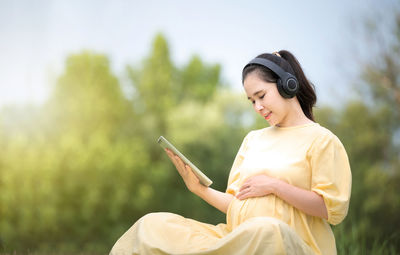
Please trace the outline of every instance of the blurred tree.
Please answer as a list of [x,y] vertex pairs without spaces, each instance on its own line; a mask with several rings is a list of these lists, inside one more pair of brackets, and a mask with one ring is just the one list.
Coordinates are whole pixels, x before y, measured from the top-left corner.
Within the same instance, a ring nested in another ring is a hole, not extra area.
[[50,252],[58,251],[73,252],[78,250],[104,253],[115,240],[113,238],[130,225],[132,214],[138,217],[144,213],[153,194],[151,186],[146,182],[142,183],[146,168],[149,164],[147,156],[141,147],[142,139],[131,130],[134,116],[131,105],[122,93],[117,79],[111,72],[108,60],[105,56],[86,52],[69,56],[66,62],[65,73],[60,77],[48,102],[42,108],[14,109],[4,109],[1,116],[1,137],[3,152],[0,158],[0,239],[4,245],[4,250],[9,252],[16,251],[38,250]]
[[69,56],[66,62],[66,66],[65,71],[58,80],[56,85],[46,106],[53,122],[50,128],[58,130],[57,134],[69,132],[87,137],[94,132],[101,131],[106,133],[119,131],[119,127],[126,118],[130,108],[127,101],[123,95],[117,79],[111,72],[108,60],[106,56],[84,51],[83,53]]
[[183,67],[180,76],[180,84],[179,88],[176,92],[178,102],[182,102],[184,100],[194,101],[205,102],[211,99],[220,85],[220,65],[207,66],[201,61],[200,57],[195,55],[191,59],[187,65]]
[[162,34],[157,34],[153,42],[150,54],[144,60],[141,68],[127,67],[127,71],[133,86],[133,96],[132,102],[135,113],[138,117],[140,123],[141,135],[146,141],[144,146],[149,146],[147,149],[153,160],[159,160],[160,152],[159,146],[155,142],[160,135],[168,136],[168,129],[167,118],[177,106],[185,101],[204,103],[213,98],[214,93],[222,86],[220,80],[220,69],[219,65],[207,65],[197,56],[193,56],[189,63],[181,69],[175,66],[171,59],[168,43]]
[[143,65],[140,69],[135,69],[130,66],[127,67],[128,74],[132,82],[134,89],[134,93],[132,102],[135,110],[139,116],[141,116],[143,122],[141,124],[144,130],[148,130],[155,131],[160,134],[165,133],[166,129],[165,119],[171,109],[176,103],[174,95],[176,83],[176,69],[171,60],[168,45],[164,37],[160,33],[154,39],[150,55],[143,61]]
[[370,221],[370,227],[376,229],[372,233],[366,229],[364,233],[369,242],[378,236],[384,240],[396,240],[396,247],[400,252],[400,221],[397,217],[400,213],[400,171],[400,5],[396,4],[385,16],[387,23],[383,23],[379,20],[375,19],[375,26],[371,26],[371,19],[367,30],[368,38],[382,34],[380,30],[382,24],[390,24],[383,29],[387,33],[383,36],[369,41],[369,47],[377,49],[372,57],[367,60],[362,71],[362,81],[358,86],[361,96],[366,99],[373,99],[367,103],[370,112],[374,113],[375,121],[373,136],[369,140],[371,144],[375,142],[376,151],[367,157],[370,159],[369,170],[364,176],[365,188],[369,191],[369,195],[363,206],[358,208]]

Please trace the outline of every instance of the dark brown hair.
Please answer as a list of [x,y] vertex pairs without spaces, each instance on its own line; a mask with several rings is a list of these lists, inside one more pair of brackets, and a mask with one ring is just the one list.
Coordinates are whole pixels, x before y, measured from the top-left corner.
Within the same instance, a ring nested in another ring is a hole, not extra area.
[[[272,61],[281,67],[283,70],[292,74],[296,77],[299,83],[299,90],[296,95],[297,98],[304,113],[310,120],[314,121],[313,110],[313,106],[315,105],[317,98],[315,92],[315,88],[313,84],[307,79],[302,69],[300,64],[293,54],[286,50],[282,50],[277,52],[280,56],[273,54],[266,53],[260,55],[256,58],[263,58]],[[247,66],[243,71],[242,76],[242,84],[249,73],[256,72],[263,81],[276,83],[276,82],[279,77],[269,69],[265,67],[260,65],[255,64]]]

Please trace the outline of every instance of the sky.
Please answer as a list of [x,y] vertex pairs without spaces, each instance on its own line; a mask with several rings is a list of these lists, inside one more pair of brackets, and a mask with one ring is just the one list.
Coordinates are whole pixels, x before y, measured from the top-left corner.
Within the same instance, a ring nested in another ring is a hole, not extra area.
[[319,1],[315,0],[297,1],[250,1],[227,0],[214,1],[210,0],[194,1],[172,0],[168,1],[88,0],[0,0],[0,105],[17,104],[40,104],[45,102],[58,76],[62,73],[67,56],[85,50],[91,50],[108,56],[114,73],[119,77],[124,77],[126,64],[138,65],[150,52],[151,43],[157,33],[162,33],[168,41],[173,62],[180,66],[188,62],[192,55],[197,54],[206,62],[212,64],[221,63],[223,81],[236,90],[241,91],[241,71],[244,65],[258,54],[285,49],[291,51],[298,58],[307,76],[315,85],[320,104],[335,105],[350,94],[350,84],[359,70],[354,66],[342,67],[339,56],[348,55],[354,45],[352,35],[352,28],[355,23],[360,23],[370,10],[378,7],[382,1],[355,0]]

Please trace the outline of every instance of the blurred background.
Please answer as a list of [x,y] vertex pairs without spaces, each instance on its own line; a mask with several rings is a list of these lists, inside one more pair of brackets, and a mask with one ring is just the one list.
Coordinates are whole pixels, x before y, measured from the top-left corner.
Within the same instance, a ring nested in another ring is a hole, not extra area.
[[214,224],[224,222],[226,216],[189,192],[156,140],[161,134],[171,141],[214,181],[213,188],[224,190],[233,160],[245,135],[251,130],[267,127],[265,120],[254,114],[241,86],[241,70],[246,63],[258,54],[283,49],[291,51],[301,63],[307,76],[315,85],[319,99],[315,109],[317,122],[333,131],[345,145],[352,166],[353,180],[352,197],[348,217],[334,229],[339,254],[400,254],[400,4],[396,1],[287,1],[212,1],[190,2],[181,0],[163,1],[92,0],[84,1],[38,0],[0,1],[0,253],[8,254],[107,254],[117,239],[139,218],[149,212],[166,211]]

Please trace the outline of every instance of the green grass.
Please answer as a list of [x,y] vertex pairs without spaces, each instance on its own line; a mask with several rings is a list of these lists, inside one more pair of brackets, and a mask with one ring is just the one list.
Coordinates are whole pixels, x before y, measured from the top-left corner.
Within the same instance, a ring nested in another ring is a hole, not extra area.
[[378,238],[371,243],[367,242],[366,240],[359,237],[356,232],[358,230],[354,227],[349,231],[345,232],[344,228],[339,228],[335,229],[335,233],[336,243],[338,255],[356,254],[359,255],[396,255],[400,254],[399,245],[398,246],[400,234],[395,234],[390,237],[386,239]]

